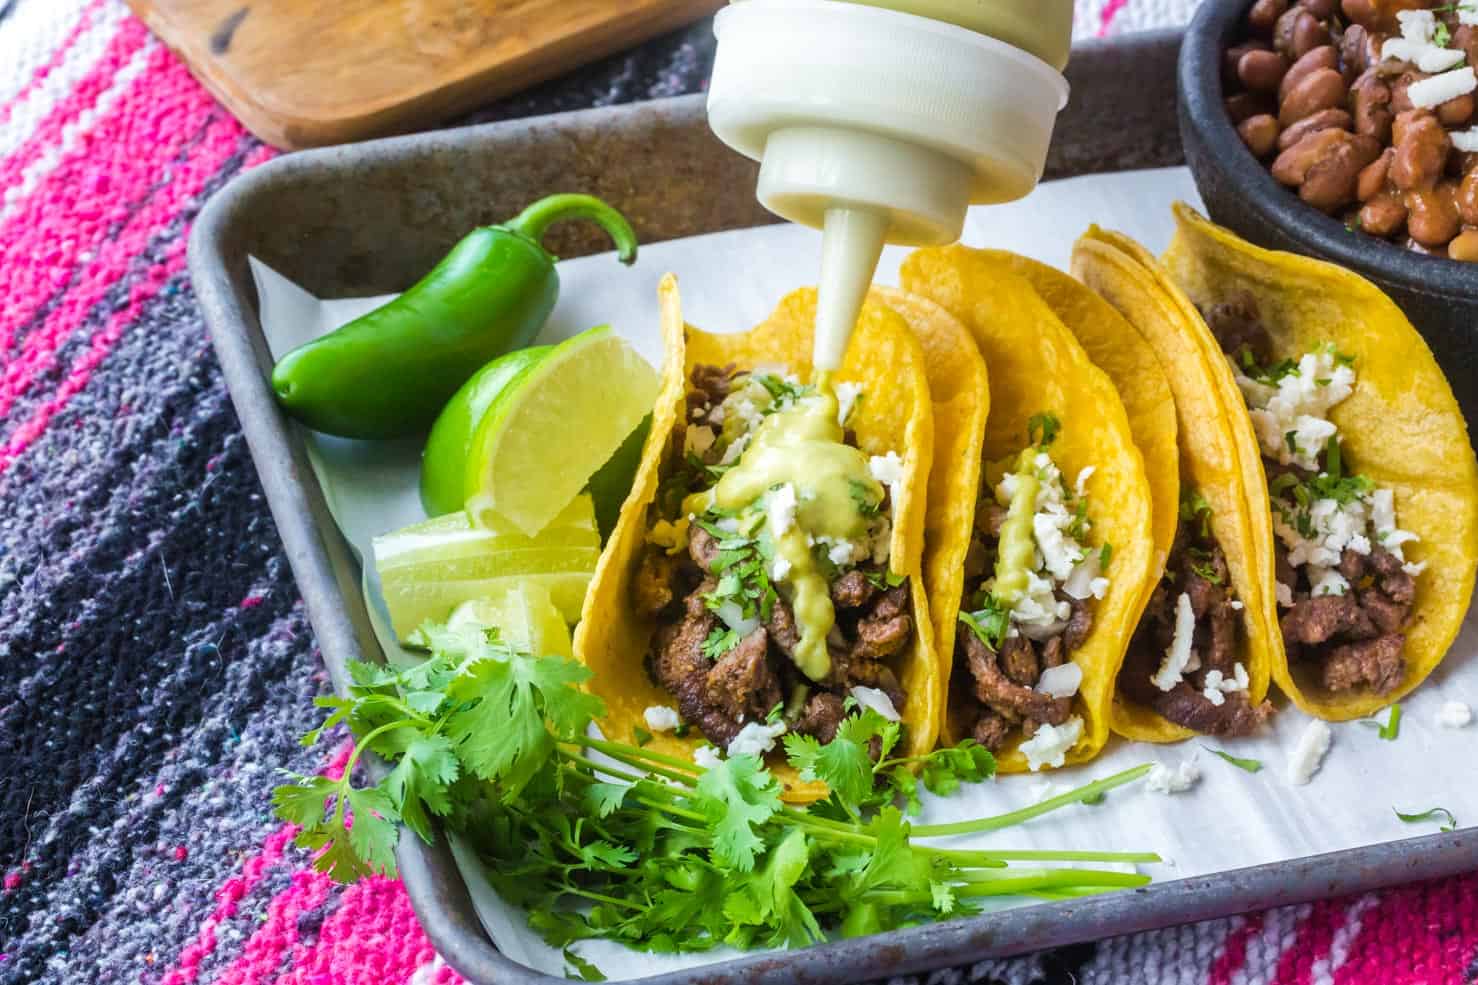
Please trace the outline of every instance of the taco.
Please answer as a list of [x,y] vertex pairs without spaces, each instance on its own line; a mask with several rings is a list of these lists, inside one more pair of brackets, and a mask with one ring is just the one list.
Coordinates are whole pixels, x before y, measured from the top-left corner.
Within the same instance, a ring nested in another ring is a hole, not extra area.
[[[1106,349],[1118,353],[1119,363],[1105,361],[1130,407],[1155,403],[1175,419],[1152,424],[1159,441],[1136,431],[1156,493],[1156,540],[1164,558],[1161,576],[1152,584],[1118,679],[1112,715],[1113,731],[1133,740],[1167,742],[1202,734],[1237,736],[1255,732],[1273,711],[1266,699],[1277,642],[1266,599],[1271,572],[1254,538],[1252,514],[1266,511],[1266,494],[1239,457],[1235,435],[1248,424],[1226,408],[1211,380],[1219,370],[1180,328],[1188,316],[1180,301],[1156,279],[1153,257],[1128,238],[1093,227],[1075,244],[1072,273],[1097,295],[1098,310],[1090,318],[1100,336],[1087,344],[1096,356]],[[1149,352],[1153,368],[1127,359],[1129,352]]]
[[[867,707],[906,726],[899,754],[920,755],[934,748],[943,697],[920,572],[927,477],[933,437],[929,392],[919,344],[899,314],[872,302],[865,306],[840,371],[810,381],[815,290],[788,295],[766,322],[747,332],[715,336],[683,324],[675,279],[667,277],[659,288],[666,354],[661,392],[635,481],[593,578],[575,640],[575,653],[595,672],[590,686],[606,701],[606,736],[683,757],[772,751],[783,733],[803,733],[829,743],[845,717]],[[779,762],[773,767],[793,801],[822,796],[824,786],[804,783]]]
[[930,530],[925,569],[938,651],[948,670],[949,691],[943,736],[949,744],[970,738],[996,753],[1001,772],[1021,772],[1093,759],[1106,741],[1113,684],[1146,584],[1154,575],[1151,493],[1126,413],[1112,384],[1027,282],[988,252],[956,246],[916,251],[904,262],[899,279],[905,291],[931,299],[956,316],[952,346],[963,353],[972,339],[990,372],[989,413],[949,462],[940,457],[935,471],[955,472],[954,481],[931,481]]
[[1243,423],[1232,432],[1240,457],[1258,466],[1258,482],[1266,485],[1253,518],[1269,579],[1267,610],[1281,628],[1282,646],[1274,649],[1273,674],[1278,684],[1301,709],[1320,718],[1342,720],[1366,716],[1410,692],[1430,674],[1450,648],[1471,599],[1478,560],[1478,464],[1453,391],[1422,338],[1392,301],[1357,274],[1324,262],[1254,247],[1177,203],[1177,231],[1163,262],[1174,289],[1196,306],[1181,326],[1218,370],[1209,380]]

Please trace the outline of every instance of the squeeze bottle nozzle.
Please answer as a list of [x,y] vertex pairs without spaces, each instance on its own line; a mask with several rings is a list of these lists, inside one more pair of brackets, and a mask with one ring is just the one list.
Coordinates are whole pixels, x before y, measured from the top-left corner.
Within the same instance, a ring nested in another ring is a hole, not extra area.
[[[1072,0],[736,0],[715,19],[718,45],[708,102],[710,127],[726,144],[761,163],[757,192],[762,205],[783,218],[824,231],[813,362],[817,371],[838,369],[885,243],[934,246],[958,240],[969,204],[1009,201],[1029,193],[1041,176],[1056,114],[1067,101],[1067,84],[1059,72],[1070,42]],[[995,33],[1032,51],[957,24],[995,28]],[[933,19],[949,10],[954,23]]]

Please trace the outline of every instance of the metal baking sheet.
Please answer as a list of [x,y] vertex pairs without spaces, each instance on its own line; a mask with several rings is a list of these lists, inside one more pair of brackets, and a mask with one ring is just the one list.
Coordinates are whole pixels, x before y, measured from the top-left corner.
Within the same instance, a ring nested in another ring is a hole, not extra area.
[[[197,225],[191,244],[192,273],[227,380],[331,675],[341,688],[345,661],[378,655],[359,591],[359,570],[329,517],[299,434],[279,414],[265,379],[270,362],[256,317],[245,257],[253,253],[323,297],[379,293],[405,287],[470,226],[512,213],[528,199],[556,188],[578,187],[606,196],[630,215],[647,242],[769,222],[752,198],[754,167],[726,151],[708,136],[700,97],[439,133],[292,156],[256,171],[217,196]],[[1478,860],[1478,832],[1472,829],[1153,886],[1085,902],[1046,904],[792,952],[753,956],[653,981],[854,981],[972,961],[1098,937],[1463,871]],[[1173,116],[1173,34],[1080,47],[1070,73],[1078,94],[1059,126],[1050,169],[1053,176],[1173,163],[1177,155]],[[450,852],[407,837],[399,852],[402,875],[418,914],[442,956],[471,982],[554,981],[503,958],[483,933]],[[573,239],[554,245],[563,255],[579,255],[603,244]]]

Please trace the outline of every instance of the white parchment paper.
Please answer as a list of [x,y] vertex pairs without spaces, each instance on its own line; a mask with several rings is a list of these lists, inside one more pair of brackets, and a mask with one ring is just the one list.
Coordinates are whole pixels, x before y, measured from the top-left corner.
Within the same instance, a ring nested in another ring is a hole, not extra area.
[[[1205,776],[1191,792],[1168,796],[1136,787],[1113,792],[1101,807],[1074,806],[993,836],[950,839],[961,847],[1157,850],[1167,863],[1142,868],[1160,881],[1200,875],[1429,833],[1436,825],[1405,825],[1391,811],[1418,812],[1439,805],[1450,809],[1463,827],[1478,823],[1478,790],[1472,764],[1478,752],[1478,725],[1459,730],[1438,727],[1437,710],[1448,699],[1478,705],[1478,615],[1472,610],[1445,664],[1404,705],[1400,738],[1388,743],[1362,722],[1334,725],[1334,743],[1322,769],[1308,786],[1292,786],[1287,777],[1288,759],[1309,719],[1294,708],[1282,710],[1268,734],[1254,739],[1160,747],[1116,741],[1092,764],[1043,776],[1008,777],[926,803],[923,822],[936,823],[998,813],[1038,801],[1074,785],[1149,761],[1173,764],[1195,757]],[[792,226],[771,226],[642,246],[639,263],[623,270],[609,254],[563,261],[561,299],[539,342],[555,341],[608,322],[656,366],[662,358],[655,300],[658,280],[668,270],[679,275],[686,320],[711,331],[743,330],[762,320],[785,291],[816,281],[820,234]],[[1044,184],[1022,202],[971,211],[964,237],[966,244],[1010,249],[1065,269],[1074,239],[1092,222],[1127,233],[1158,254],[1168,245],[1173,229],[1169,206],[1175,198],[1200,203],[1187,170],[1169,169],[1077,178]],[[372,536],[422,519],[417,493],[419,441],[370,444],[310,434],[311,457],[336,521],[363,560]],[[385,299],[318,300],[253,259],[265,331],[274,357],[342,324]],[[564,959],[526,928],[520,912],[502,903],[481,878],[473,851],[453,843],[481,918],[498,947],[512,959],[553,975],[564,973]],[[612,979],[637,977],[722,959],[727,952],[682,956],[644,955],[610,943],[586,942],[578,950]],[[365,589],[386,652],[399,657],[371,566],[365,573]],[[1210,746],[1264,762],[1261,773],[1247,774],[1210,754]],[[877,281],[894,284],[905,250],[890,248],[884,254]]]

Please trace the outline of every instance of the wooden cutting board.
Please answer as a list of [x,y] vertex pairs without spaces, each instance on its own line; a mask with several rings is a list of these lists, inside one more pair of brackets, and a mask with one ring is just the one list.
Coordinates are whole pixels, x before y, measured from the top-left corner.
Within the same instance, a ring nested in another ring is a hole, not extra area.
[[287,149],[336,143],[423,128],[695,20],[723,6],[725,0],[127,0],[135,13],[190,66],[193,73],[261,139]]

